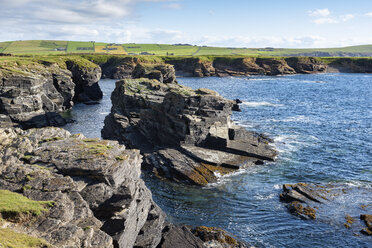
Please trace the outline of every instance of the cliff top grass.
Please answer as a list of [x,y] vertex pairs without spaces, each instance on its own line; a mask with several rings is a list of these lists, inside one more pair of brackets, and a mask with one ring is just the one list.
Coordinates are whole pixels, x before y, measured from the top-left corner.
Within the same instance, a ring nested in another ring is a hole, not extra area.
[[338,56],[345,54],[351,56],[359,56],[362,54],[372,54],[372,45],[365,45],[344,47],[332,48],[280,48],[264,47],[266,48],[224,47],[201,46],[186,44],[139,44],[135,43],[125,44],[118,44],[90,41],[69,41],[47,40],[26,40],[22,41],[14,41],[0,42],[0,52],[5,53],[17,54],[44,55],[48,55],[91,54],[123,54],[136,55],[151,54],[159,56],[207,56],[211,55],[220,56],[232,56],[236,55],[245,56],[304,56],[312,54],[323,54],[323,56]]
[[6,215],[15,215],[30,214],[34,216],[40,216],[43,212],[48,211],[48,207],[53,206],[54,202],[52,201],[34,201],[29,199],[23,195],[6,190],[0,190],[0,212],[3,216]]
[[125,94],[129,95],[140,94],[153,94],[153,90],[158,90],[166,93],[171,92],[185,96],[190,96],[211,95],[218,96],[218,93],[212,90],[208,89],[201,88],[194,90],[189,87],[175,83],[167,84],[158,82],[158,80],[145,78],[140,78],[138,79],[125,79],[118,82],[123,84],[123,89],[125,90]]
[[33,237],[25,234],[17,233],[7,228],[0,228],[0,247],[13,248],[40,248],[53,247],[45,241],[45,240]]
[[70,61],[82,68],[93,68],[98,67],[98,65],[83,57],[78,55],[52,55],[48,56],[0,56],[0,70],[4,74],[15,73],[20,74],[24,74],[30,71],[35,71],[45,70],[45,68],[53,69],[52,65],[56,65],[62,69],[67,69],[66,63]]

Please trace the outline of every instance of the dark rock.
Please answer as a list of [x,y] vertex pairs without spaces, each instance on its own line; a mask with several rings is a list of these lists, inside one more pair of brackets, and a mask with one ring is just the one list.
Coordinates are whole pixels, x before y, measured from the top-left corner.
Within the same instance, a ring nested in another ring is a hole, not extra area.
[[140,63],[142,64],[137,64],[137,65],[134,69],[132,74],[132,78],[144,78],[155,79],[161,83],[169,84],[171,83],[175,83],[176,81],[175,71],[172,65],[166,64],[148,64]]
[[177,226],[172,224],[168,224],[163,230],[162,238],[160,244],[156,247],[161,248],[175,248],[173,247],[182,248],[203,248],[205,247],[203,243],[200,239],[193,235],[191,231],[185,226]]
[[[294,215],[306,220],[313,219],[318,219],[318,221],[324,221],[329,222],[331,219],[333,225],[340,225],[352,231],[356,232],[360,230],[363,234],[371,235],[372,219],[371,215],[365,214],[360,214],[360,219],[364,221],[365,227],[362,226],[360,222],[356,222],[355,212],[364,211],[362,212],[368,211],[368,205],[361,203],[365,199],[359,199],[358,202],[354,200],[355,195],[367,195],[371,193],[370,188],[352,187],[344,185],[328,184],[324,185],[318,184],[312,184],[299,183],[295,184],[283,184],[283,191],[280,195],[280,200],[286,203],[288,211]],[[338,211],[346,211],[350,211],[352,215],[346,214],[341,220],[339,217]],[[349,207],[345,210],[345,204]]]
[[360,214],[360,219],[363,220],[366,227],[367,228],[362,229],[361,232],[366,235],[372,236],[372,215],[366,214],[362,214],[361,216]]
[[0,129],[0,188],[21,192],[27,197],[34,200],[54,201],[54,204],[45,215],[38,217],[23,228],[33,230],[34,234],[45,239],[57,247],[115,247],[133,247],[135,242],[154,247],[160,242],[165,215],[161,210],[152,200],[151,194],[140,178],[141,157],[138,151],[129,150],[113,141],[105,141],[97,139],[87,139],[80,135],[70,135],[66,130],[55,128],[31,129],[24,131],[17,128]]
[[216,247],[229,248],[227,247],[236,248],[248,248],[248,245],[234,238],[232,234],[227,233],[226,231],[219,228],[202,226],[199,226],[192,229],[192,233],[201,239],[206,247]]
[[273,160],[277,153],[269,144],[270,140],[261,135],[247,131],[243,128],[234,125],[230,119],[234,102],[223,98],[213,91],[206,89],[193,90],[187,87],[173,83],[164,84],[154,79],[134,79],[118,81],[111,98],[113,103],[112,112],[105,120],[105,126],[101,133],[104,138],[115,139],[129,147],[141,149],[145,156],[145,162],[144,167],[153,167],[159,175],[175,181],[204,185],[217,180],[216,173],[225,174],[235,169],[241,168],[249,165],[260,164],[262,160]]
[[66,121],[58,114],[73,107],[73,100],[89,103],[93,103],[102,98],[102,93],[97,82],[100,78],[101,72],[100,68],[87,60],[87,64],[80,64],[82,61],[66,59],[67,69],[62,64],[52,63],[44,61],[33,62],[27,65],[15,66],[11,64],[5,64],[0,70],[0,116],[7,116],[6,118],[0,117],[0,127],[19,126],[26,128],[52,126],[61,126],[66,124]]
[[[100,67],[96,66],[90,67],[82,66],[74,61],[70,60],[66,61],[66,63],[68,70],[70,70],[72,74],[73,80],[75,84],[75,94],[74,101],[85,100],[87,98],[91,100],[98,100],[102,98],[103,94],[98,84],[99,79],[100,80],[102,72]],[[81,93],[86,95],[84,97],[80,97]]]

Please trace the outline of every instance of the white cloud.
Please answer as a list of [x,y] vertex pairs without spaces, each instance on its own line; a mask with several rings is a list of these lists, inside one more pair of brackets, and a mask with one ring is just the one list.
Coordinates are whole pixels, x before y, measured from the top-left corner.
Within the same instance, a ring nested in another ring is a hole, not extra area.
[[368,12],[370,13],[366,13],[365,15],[371,17],[372,17],[372,12]]
[[328,18],[330,17],[326,18],[319,18],[312,21],[313,22],[317,24],[331,24],[338,23],[338,21],[332,18]]
[[330,15],[331,14],[329,10],[326,8],[324,9],[318,9],[310,11],[308,11],[308,13],[310,16],[319,17],[325,17]]
[[356,17],[352,14],[345,14],[347,15],[343,15],[340,17],[342,21],[346,22],[347,21],[355,18]]
[[166,8],[173,9],[181,9],[182,7],[182,5],[178,3],[173,3],[169,4],[163,6]]

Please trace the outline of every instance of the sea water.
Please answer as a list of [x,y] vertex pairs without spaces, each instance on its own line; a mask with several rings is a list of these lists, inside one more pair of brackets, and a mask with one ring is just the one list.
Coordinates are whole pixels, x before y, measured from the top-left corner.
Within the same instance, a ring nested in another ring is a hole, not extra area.
[[[234,112],[233,119],[236,123],[247,128],[267,135],[272,138],[279,152],[277,161],[239,171],[231,175],[219,178],[219,182],[205,187],[193,187],[179,185],[158,180],[148,175],[142,176],[153,194],[153,198],[168,215],[170,221],[193,225],[217,226],[227,230],[256,247],[372,247],[372,237],[356,236],[356,232],[343,227],[342,222],[346,213],[358,219],[358,204],[367,202],[372,204],[372,104],[372,74],[338,74],[317,74],[307,75],[234,77],[218,78],[178,78],[178,82],[193,88],[209,88],[215,90],[225,97],[231,99],[241,99],[241,112]],[[279,200],[282,184],[297,182],[330,183],[344,185],[352,190],[353,194],[351,198],[339,198],[326,218],[307,221],[291,215]],[[71,113],[76,122],[65,127],[73,133],[82,133],[89,137],[99,137],[104,118],[110,111],[111,106],[110,95],[115,86],[115,80],[101,80],[100,85],[104,93],[104,97],[100,104],[90,106],[79,104],[74,107]]]

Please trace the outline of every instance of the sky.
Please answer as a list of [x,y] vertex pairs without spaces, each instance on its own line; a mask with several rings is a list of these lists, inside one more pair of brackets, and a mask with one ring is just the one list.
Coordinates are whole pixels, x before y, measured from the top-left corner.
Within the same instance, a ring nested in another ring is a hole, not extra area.
[[23,40],[61,40],[94,41],[124,43],[154,43],[165,44],[186,43],[196,45],[235,47],[267,47],[300,48],[338,47],[354,45],[372,44],[372,0],[313,0],[309,1],[287,0],[144,0],[0,0],[0,22],[1,28],[0,41]]

